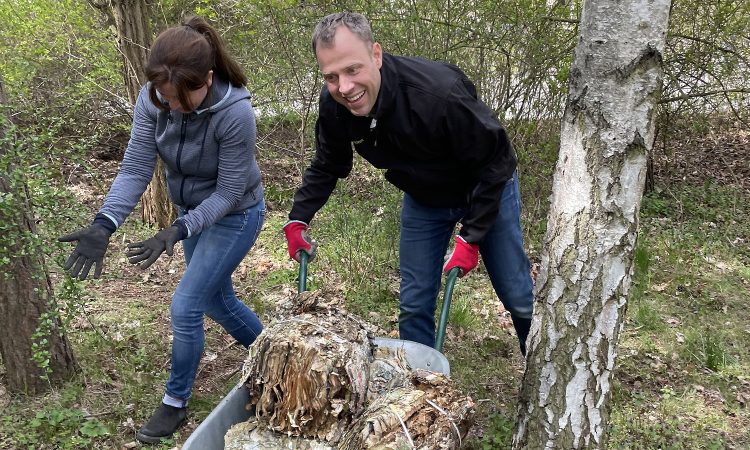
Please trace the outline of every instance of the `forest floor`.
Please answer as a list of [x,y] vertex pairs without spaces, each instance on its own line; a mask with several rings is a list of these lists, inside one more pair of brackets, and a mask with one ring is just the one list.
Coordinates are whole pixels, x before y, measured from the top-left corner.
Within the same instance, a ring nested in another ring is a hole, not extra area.
[[[644,197],[634,282],[616,370],[608,448],[654,449],[659,448],[750,449],[750,313],[746,307],[750,286],[750,134],[730,124],[702,130],[686,129],[660,140],[654,153],[650,192]],[[36,400],[11,397],[0,384],[0,448],[136,448],[134,435],[160,401],[170,362],[169,300],[184,267],[179,249],[172,258],[162,257],[147,272],[129,265],[124,255],[125,244],[148,237],[154,230],[131,218],[112,239],[102,279],[82,283],[81,306],[70,324],[69,335],[81,368],[81,376],[66,387]],[[341,291],[351,298],[347,306],[379,327],[384,335],[396,336],[398,274],[394,264],[393,234],[398,213],[378,203],[399,196],[384,184],[379,174],[358,163],[353,174],[316,220],[314,232],[321,245],[319,258],[310,270],[310,288],[325,287]],[[483,269],[459,282],[444,353],[450,361],[453,379],[477,402],[477,422],[465,447],[476,449],[508,448],[514,422],[516,398],[524,367],[507,313],[494,295]],[[235,273],[236,291],[266,321],[272,320],[277,299],[295,293],[296,263],[289,262],[281,229],[304,164],[301,155],[282,150],[285,137],[267,135],[259,140],[260,161],[267,191],[268,217],[258,242]],[[239,381],[239,371],[247,353],[214,323],[206,319],[206,349],[195,384],[187,425],[172,439],[155,448],[178,448],[225,394]],[[102,180],[113,180],[119,162],[93,159],[87,171],[72,173],[70,189],[91,213],[103,200]],[[530,258],[538,262],[545,218],[527,214],[524,219]],[[381,248],[374,250],[359,242],[383,231]],[[53,284],[60,287],[63,277],[58,265],[50,263]],[[521,182],[534,177],[531,164],[521,168]],[[532,204],[539,193],[524,192],[525,203]],[[361,199],[363,216],[350,211],[358,206]],[[372,251],[371,258],[360,255]]]

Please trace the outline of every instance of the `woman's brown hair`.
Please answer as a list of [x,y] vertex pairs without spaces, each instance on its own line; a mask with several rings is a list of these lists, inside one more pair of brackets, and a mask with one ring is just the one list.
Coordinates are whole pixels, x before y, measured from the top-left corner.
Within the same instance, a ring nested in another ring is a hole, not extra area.
[[181,25],[167,29],[158,36],[151,48],[145,74],[150,83],[149,96],[154,105],[164,110],[169,110],[168,106],[158,99],[156,89],[167,83],[173,85],[177,91],[178,99],[182,105],[189,105],[189,92],[204,87],[209,70],[213,70],[215,75],[237,87],[247,85],[247,78],[239,64],[230,56],[223,41],[215,29],[199,16],[185,17]]

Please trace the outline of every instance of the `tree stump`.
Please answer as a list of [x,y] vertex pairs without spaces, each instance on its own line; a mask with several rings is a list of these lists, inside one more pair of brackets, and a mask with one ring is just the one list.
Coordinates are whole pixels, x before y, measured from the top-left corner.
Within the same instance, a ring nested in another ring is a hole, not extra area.
[[255,407],[255,416],[249,421],[232,427],[225,439],[227,449],[243,448],[243,444],[254,449],[288,448],[313,450],[387,448],[432,449],[458,449],[472,422],[474,412],[472,399],[460,393],[448,376],[410,367],[403,350],[376,346],[371,343],[374,327],[344,310],[340,299],[324,291],[300,293],[283,306],[280,317],[267,327],[250,348],[244,371],[246,383],[251,394],[248,407]]
[[421,449],[428,450],[460,448],[471,425],[474,413],[474,402],[468,397],[463,395],[452,386],[452,381],[447,376],[416,368],[411,374],[410,383],[391,390],[387,390],[372,400],[364,414],[356,418],[338,444],[339,450],[380,449]]

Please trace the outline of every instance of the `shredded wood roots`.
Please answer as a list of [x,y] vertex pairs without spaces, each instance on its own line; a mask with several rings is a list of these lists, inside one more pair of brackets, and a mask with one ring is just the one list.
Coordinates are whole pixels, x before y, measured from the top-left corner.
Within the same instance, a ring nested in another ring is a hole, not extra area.
[[404,350],[375,346],[370,342],[372,326],[345,311],[341,299],[322,290],[296,295],[281,307],[281,316],[267,327],[250,348],[243,374],[250,392],[248,408],[256,408],[254,417],[231,428],[225,438],[225,449],[240,450],[298,449],[303,450],[355,450],[381,448],[416,449],[459,449],[473,420],[474,406],[472,399],[458,391],[446,375],[409,367]]

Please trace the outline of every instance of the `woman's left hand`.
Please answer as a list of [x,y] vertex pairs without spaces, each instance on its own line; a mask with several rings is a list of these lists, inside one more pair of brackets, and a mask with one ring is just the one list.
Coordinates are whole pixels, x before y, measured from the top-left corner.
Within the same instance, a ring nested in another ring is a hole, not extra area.
[[184,233],[178,226],[173,225],[160,231],[150,239],[128,245],[128,250],[126,254],[131,264],[136,264],[140,263],[139,268],[145,269],[151,266],[159,257],[162,253],[166,251],[167,255],[172,256],[174,247],[176,243],[184,238]]

